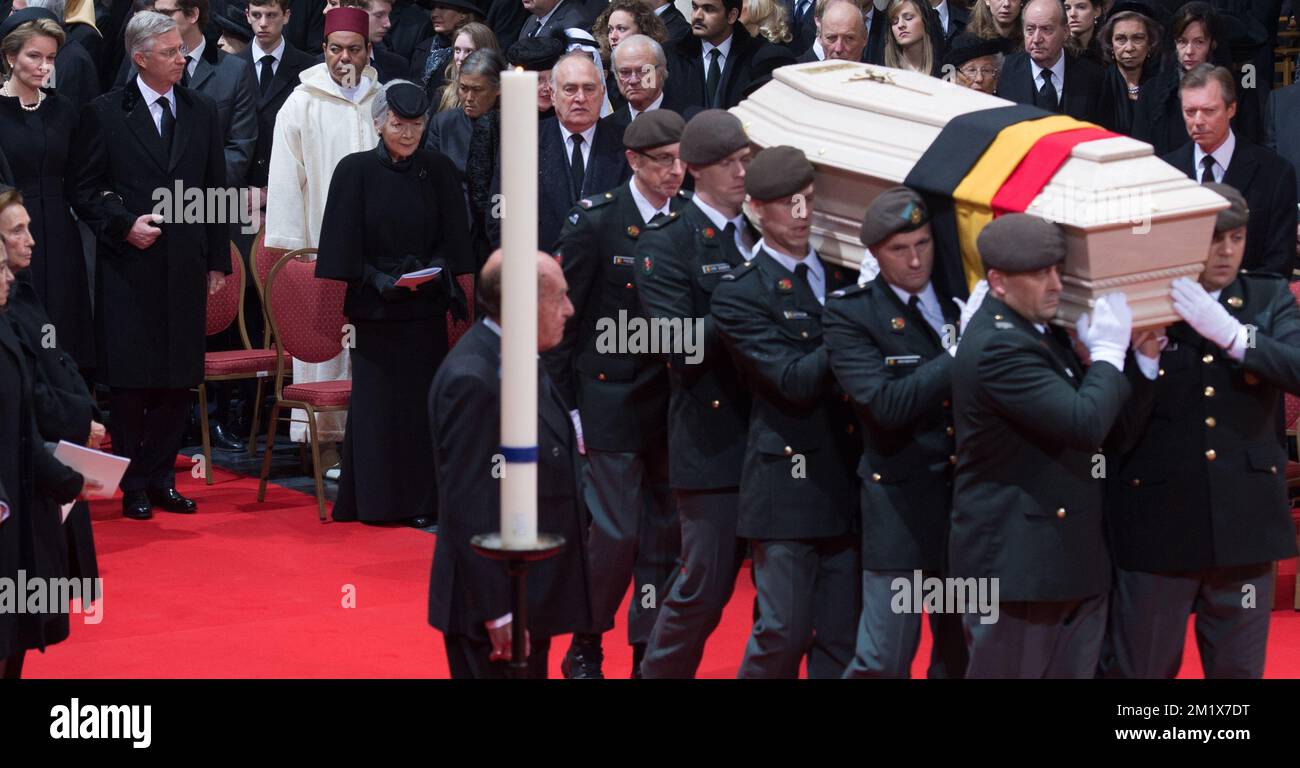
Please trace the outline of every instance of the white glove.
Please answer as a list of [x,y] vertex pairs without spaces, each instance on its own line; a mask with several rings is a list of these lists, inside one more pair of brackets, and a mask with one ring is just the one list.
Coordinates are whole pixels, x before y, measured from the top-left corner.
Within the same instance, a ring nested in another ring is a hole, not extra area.
[[864,248],[864,255],[861,263],[858,281],[858,285],[864,285],[876,278],[880,271],[879,264],[877,260],[868,248]]
[[1092,315],[1085,313],[1079,317],[1076,324],[1078,338],[1088,350],[1090,358],[1094,364],[1102,361],[1110,363],[1118,370],[1123,371],[1126,353],[1130,343],[1132,322],[1132,314],[1124,294],[1116,291],[1101,297],[1096,301]]
[[578,451],[581,455],[585,455],[585,445],[583,433],[583,429],[580,417],[580,413],[578,409],[574,409],[568,412],[573,424],[576,436]]
[[960,317],[959,334],[963,336],[970,321],[981,305],[989,289],[987,280],[981,278],[972,291],[968,299],[964,301],[954,297],[953,301],[960,308]]
[[1200,283],[1185,277],[1173,281],[1171,294],[1176,313],[1198,333],[1221,348],[1227,349],[1238,337],[1244,329],[1243,325],[1230,314],[1221,304],[1208,294]]

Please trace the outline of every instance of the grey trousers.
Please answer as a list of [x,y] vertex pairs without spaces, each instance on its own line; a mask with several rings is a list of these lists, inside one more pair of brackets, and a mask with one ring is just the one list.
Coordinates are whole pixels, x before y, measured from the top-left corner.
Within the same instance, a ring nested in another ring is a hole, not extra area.
[[707,639],[719,623],[723,610],[733,594],[736,578],[745,556],[745,541],[736,537],[738,506],[738,488],[710,492],[674,491],[674,497],[680,520],[681,542],[680,567],[659,610],[641,667],[643,678],[693,678],[697,672]]
[[603,633],[613,628],[615,615],[631,582],[634,589],[629,604],[628,642],[632,644],[647,643],[656,617],[656,607],[666,593],[674,571],[680,545],[680,530],[668,483],[666,445],[663,451],[628,453],[588,450],[584,473],[586,477],[584,497],[592,516],[588,542],[588,552],[592,598],[593,633]]
[[841,678],[854,653],[858,612],[861,604],[857,536],[845,536],[828,539],[804,540],[754,540],[753,545],[754,571],[759,613],[738,672],[739,678],[786,679],[797,678],[801,660],[808,655],[808,678]]
[[990,624],[980,623],[981,616],[970,613],[961,616],[969,653],[969,661],[966,677],[970,679],[1007,678],[1029,679],[1052,678],[1089,679],[1095,676],[1105,630],[1108,595],[1100,595],[1080,600],[1059,602],[1000,602],[997,621]]
[[[922,613],[918,611],[908,612],[895,612],[892,607],[894,592],[892,585],[896,578],[912,581],[913,571],[876,571],[864,569],[862,576],[862,609],[857,631],[856,653],[842,676],[847,679],[891,678],[896,679],[910,678],[912,662],[920,641]],[[927,677],[931,679],[961,679],[965,674],[967,659],[960,613],[930,613],[929,618],[932,637],[932,645]],[[939,572],[923,571],[922,578],[939,577]]]
[[1185,572],[1151,573],[1116,569],[1110,607],[1110,622],[1101,669],[1104,678],[1175,678],[1181,666],[1189,615],[1195,613],[1195,633],[1205,678],[1262,678],[1274,585],[1271,562],[1254,565],[1205,569]]

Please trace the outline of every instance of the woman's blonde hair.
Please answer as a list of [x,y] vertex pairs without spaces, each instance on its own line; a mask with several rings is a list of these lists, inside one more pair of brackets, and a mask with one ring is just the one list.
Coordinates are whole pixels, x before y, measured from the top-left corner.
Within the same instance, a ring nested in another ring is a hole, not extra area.
[[[922,31],[920,45],[924,46],[920,72],[928,75],[933,74],[936,57],[930,34],[930,22],[927,16],[928,4],[927,0],[890,0],[885,12],[888,28],[884,56],[884,66],[901,69],[910,69],[911,66],[902,48],[893,35],[892,28],[897,16],[901,13],[904,5],[911,5],[922,21]],[[924,7],[921,2],[926,2]]]
[[23,48],[34,38],[43,36],[53,38],[61,49],[65,41],[65,33],[59,24],[47,18],[40,18],[21,24],[0,41],[0,72],[7,77],[12,74],[8,60],[10,56],[16,57]]
[[[986,0],[973,0],[973,6],[967,31],[983,39],[994,39],[1002,36],[998,30],[993,14]],[[1020,4],[1020,11],[1012,25],[1012,33],[1006,37],[1015,42],[1018,48],[1023,45],[1023,32],[1019,22],[1021,13],[1023,13],[1024,0],[1018,0]]]
[[[461,34],[468,34],[473,42],[476,50],[490,49],[501,53],[496,34],[484,23],[471,21],[460,26],[452,35],[452,46]],[[460,106],[458,83],[459,71],[453,55],[444,72],[444,86],[440,100],[434,111],[439,112]]]
[[752,26],[756,28],[758,34],[772,43],[782,45],[790,42],[793,38],[788,21],[786,8],[773,0],[745,0],[748,10],[749,21],[747,26]]

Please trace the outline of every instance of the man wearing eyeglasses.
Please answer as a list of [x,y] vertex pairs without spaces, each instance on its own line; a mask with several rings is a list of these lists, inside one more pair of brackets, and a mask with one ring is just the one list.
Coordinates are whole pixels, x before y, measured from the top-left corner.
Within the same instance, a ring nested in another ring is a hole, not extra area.
[[661,45],[652,38],[638,34],[623,39],[615,49],[612,58],[613,70],[619,91],[626,103],[603,120],[622,131],[641,114],[652,110],[664,108],[681,111],[676,100],[666,97],[664,85],[668,75],[666,56]]
[[582,199],[567,217],[557,248],[575,310],[560,345],[542,357],[562,397],[574,408],[586,457],[586,503],[593,518],[588,541],[594,624],[589,633],[577,635],[563,670],[571,677],[601,677],[601,634],[613,627],[615,615],[631,581],[635,586],[629,609],[629,642],[634,650],[634,676],[657,613],[642,597],[646,586],[664,595],[676,560],[679,540],[676,512],[668,487],[667,433],[668,379],[663,359],[630,346],[609,345],[614,333],[646,321],[634,284],[634,249],[643,230],[653,221],[664,219],[687,204],[688,198],[679,191],[686,172],[678,153],[684,120],[674,112],[662,109],[641,113],[624,132],[625,156],[635,176],[609,192]]

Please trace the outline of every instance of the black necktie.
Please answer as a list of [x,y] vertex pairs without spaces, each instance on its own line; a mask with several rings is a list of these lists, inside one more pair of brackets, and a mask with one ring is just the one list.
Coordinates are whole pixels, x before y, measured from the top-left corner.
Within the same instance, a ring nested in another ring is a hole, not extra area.
[[1051,70],[1043,69],[1040,74],[1043,83],[1038,92],[1038,106],[1044,109],[1055,112],[1059,111],[1058,96],[1057,91],[1054,85]]
[[582,196],[583,184],[585,176],[585,166],[581,149],[583,141],[582,135],[576,133],[571,136],[573,145],[570,170],[575,200]]
[[716,107],[718,102],[718,93],[721,75],[721,67],[719,61],[721,53],[719,49],[715,48],[709,51],[710,62],[706,77],[706,101],[709,107]]
[[1213,171],[1215,160],[1211,155],[1206,155],[1201,162],[1202,170],[1200,181],[1201,184],[1215,183],[1215,179]]
[[162,108],[160,124],[160,134],[166,149],[170,154],[176,123],[176,119],[170,107],[170,103],[166,96],[158,98],[156,103]]
[[267,92],[273,76],[273,64],[275,59],[273,55],[268,54],[262,57],[260,61],[260,77],[259,86],[260,94],[264,96]]
[[918,295],[910,295],[907,305],[909,312],[913,317],[913,320],[920,323],[923,329],[937,332],[921,310],[921,303]]
[[186,64],[182,74],[180,85],[188,87],[190,76],[189,72],[191,63],[193,62],[193,57],[186,55]]
[[802,262],[795,266],[796,287],[803,293],[805,297],[815,303],[820,303],[818,300],[809,280],[809,268],[807,264]]

